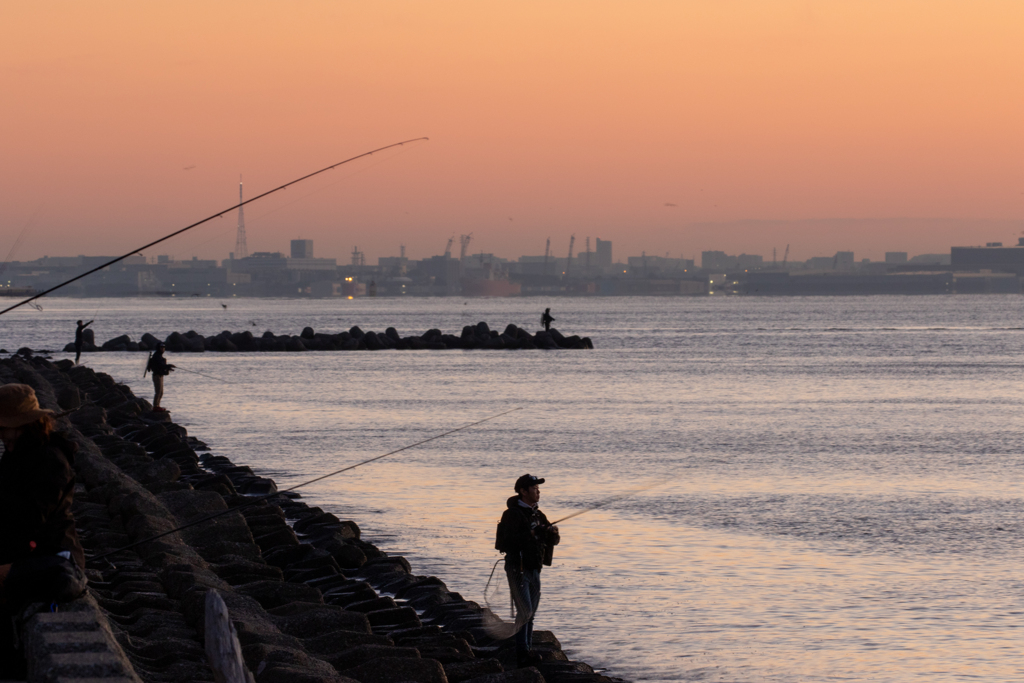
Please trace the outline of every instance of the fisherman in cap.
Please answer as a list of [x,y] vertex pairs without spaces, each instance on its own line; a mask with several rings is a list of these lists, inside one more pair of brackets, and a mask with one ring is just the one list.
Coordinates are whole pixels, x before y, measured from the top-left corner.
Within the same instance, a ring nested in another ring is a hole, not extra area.
[[85,591],[84,554],[78,539],[71,511],[75,486],[74,458],[78,445],[56,430],[51,410],[41,410],[33,388],[23,384],[0,385],[0,435],[4,448],[0,463],[0,679],[24,680],[24,658],[14,647],[12,616],[24,620],[32,603],[44,603],[48,610],[51,604],[73,600]]
[[169,364],[164,356],[165,346],[165,342],[158,342],[155,351],[148,361],[146,370],[152,373],[154,386],[154,391],[153,412],[168,412],[160,406],[160,402],[163,395],[163,378],[176,368],[174,364]]
[[559,529],[550,524],[544,513],[539,510],[540,486],[546,480],[526,473],[515,481],[516,495],[509,498],[499,526],[498,549],[505,553],[505,569],[516,610],[516,621],[517,631],[515,637],[517,656],[520,666],[536,663],[539,659],[532,651],[533,618],[538,607],[541,593],[540,573],[543,565],[552,565],[552,548],[560,542]]

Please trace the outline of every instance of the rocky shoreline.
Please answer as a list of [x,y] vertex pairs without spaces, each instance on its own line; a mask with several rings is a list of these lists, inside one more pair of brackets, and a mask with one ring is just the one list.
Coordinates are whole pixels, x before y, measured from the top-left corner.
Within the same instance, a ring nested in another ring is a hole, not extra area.
[[[194,352],[315,351],[484,349],[488,350],[517,349],[527,350],[594,349],[590,337],[564,336],[554,327],[550,331],[540,330],[533,334],[513,324],[507,325],[501,334],[482,321],[474,325],[464,326],[460,335],[445,334],[438,329],[431,329],[421,335],[401,336],[394,327],[389,327],[382,333],[361,330],[358,326],[339,333],[318,333],[306,326],[299,335],[274,335],[270,330],[257,337],[250,331],[234,332],[224,331],[214,336],[205,337],[192,330],[184,333],[173,332],[163,340],[169,352]],[[91,328],[84,331],[83,352],[114,351],[152,351],[161,340],[147,332],[136,342],[127,333],[97,345]],[[63,347],[65,352],[75,352],[74,342]]]
[[[551,632],[534,632],[541,660],[535,667],[517,668],[512,643],[494,640],[484,626],[489,611],[451,590],[437,577],[415,575],[405,557],[390,556],[362,538],[357,524],[305,504],[295,493],[278,494],[274,482],[209,451],[207,446],[107,375],[69,362],[17,356],[0,361],[0,381],[31,384],[44,407],[71,412],[58,423],[79,446],[74,513],[87,558],[88,595],[54,612],[34,615],[24,630],[30,681],[72,680],[169,682],[215,680],[204,653],[204,607],[207,591],[216,590],[224,599],[241,644],[244,661],[258,683],[398,683],[405,681],[432,683],[618,683],[581,662],[570,661]],[[100,559],[102,555],[213,513],[232,510],[218,518]],[[251,505],[256,494],[273,496]]]

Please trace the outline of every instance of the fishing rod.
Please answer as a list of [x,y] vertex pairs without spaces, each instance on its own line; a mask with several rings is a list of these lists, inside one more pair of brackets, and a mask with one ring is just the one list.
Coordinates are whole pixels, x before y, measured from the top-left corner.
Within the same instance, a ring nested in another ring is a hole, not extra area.
[[232,384],[237,384],[239,383],[227,380],[211,375],[196,371],[183,368],[179,366],[175,366],[175,370],[197,375],[205,377],[216,380],[222,382]]
[[671,477],[669,479],[646,486],[635,489],[613,496],[585,509],[577,511],[550,523],[552,527],[562,522],[587,513],[604,507],[612,503],[638,494],[652,489],[662,487],[673,481],[676,477]]
[[104,559],[110,556],[159,539],[202,523],[262,502],[266,500],[354,469],[444,437],[487,422],[522,409],[517,407],[450,430],[402,447],[384,454],[365,460],[304,482],[280,491],[255,497],[241,505],[208,515],[170,530],[87,559],[94,561]]
[[377,153],[391,148],[401,146],[415,142],[430,140],[426,136],[395,143],[360,154],[306,175],[232,206],[147,244],[119,257],[113,259],[31,297],[0,311],[1,315],[20,307],[91,274],[108,267],[138,253],[214,219],[219,218],[230,211],[234,210],[310,178],[348,163]]

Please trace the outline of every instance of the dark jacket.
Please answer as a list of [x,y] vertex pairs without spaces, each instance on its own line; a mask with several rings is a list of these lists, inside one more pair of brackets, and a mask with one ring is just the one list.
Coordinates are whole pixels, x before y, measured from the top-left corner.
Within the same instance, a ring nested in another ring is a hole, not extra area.
[[170,372],[167,360],[160,351],[156,351],[150,358],[147,365],[147,369],[155,376],[167,376]]
[[504,529],[504,538],[506,550],[505,561],[505,568],[520,571],[541,569],[548,547],[556,545],[561,541],[558,532],[553,530],[546,516],[537,508],[530,508],[520,505],[519,495],[508,498],[507,507],[502,516],[501,523]]
[[33,431],[27,431],[20,437],[12,451],[4,453],[0,461],[0,564],[8,564],[31,557],[50,556],[62,551],[69,551],[77,564],[84,569],[84,554],[77,536],[71,510],[75,485],[74,458],[78,446],[56,431],[45,438]]

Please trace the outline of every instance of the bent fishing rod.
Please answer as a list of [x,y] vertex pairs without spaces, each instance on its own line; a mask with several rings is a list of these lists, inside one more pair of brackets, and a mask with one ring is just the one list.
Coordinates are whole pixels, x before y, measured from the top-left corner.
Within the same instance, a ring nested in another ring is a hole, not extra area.
[[87,559],[91,561],[97,561],[144,544],[158,540],[169,535],[248,507],[295,490],[382,459],[481,424],[522,409],[517,407],[447,431],[397,449],[345,467],[277,492],[257,496],[241,505],[208,515],[170,530]]
[[0,311],[1,315],[20,307],[87,276],[108,267],[142,251],[210,221],[234,210],[315,176],[356,160],[372,155],[385,150],[416,142],[430,140],[426,137],[421,137],[384,146],[355,156],[308,174],[225,209],[136,249],[119,257],[113,259],[31,297]]

